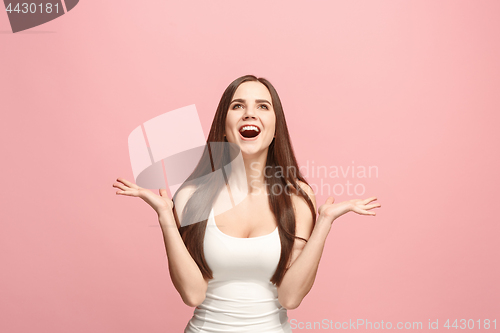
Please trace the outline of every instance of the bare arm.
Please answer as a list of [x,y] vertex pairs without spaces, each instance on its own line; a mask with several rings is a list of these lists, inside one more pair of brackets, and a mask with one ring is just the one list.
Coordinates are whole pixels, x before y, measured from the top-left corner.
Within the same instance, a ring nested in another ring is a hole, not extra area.
[[[173,203],[164,188],[159,190],[160,195],[157,195],[152,192],[122,178],[117,178],[118,183],[114,183],[112,187],[116,187],[122,190],[115,193],[127,196],[139,197],[148,203],[158,214],[159,223],[161,227],[165,245],[171,279],[176,289],[179,293],[184,303],[189,306],[196,307],[204,301],[208,284],[208,280],[204,279],[199,268],[187,249],[181,237],[173,212]],[[183,206],[192,192],[192,189],[184,188],[177,196],[176,202]]]
[[[287,309],[294,309],[298,307],[313,285],[317,272],[324,245],[334,220],[344,214],[350,211],[365,215],[375,215],[375,212],[368,212],[369,209],[381,207],[378,203],[369,205],[367,204],[377,198],[373,197],[364,200],[358,199],[354,199],[337,204],[333,204],[335,198],[331,197],[319,209],[319,215],[313,229],[313,219],[308,208],[302,199],[302,205],[298,205],[296,215],[296,235],[309,240],[305,243],[301,240],[295,240],[292,255],[290,267],[286,272],[281,284],[278,288],[278,299],[281,305]],[[316,209],[316,202],[314,194],[311,188],[304,183],[300,182],[301,186],[311,199]]]
[[199,305],[204,301],[208,285],[208,281],[204,279],[198,266],[188,251],[179,233],[172,211],[159,214],[159,221],[162,231],[167,255],[170,275],[172,281],[176,289],[181,296],[185,304],[189,306],[195,307]]
[[[291,264],[286,272],[278,289],[278,299],[281,305],[288,309],[294,309],[298,307],[302,300],[312,288],[315,278],[326,239],[331,227],[331,223],[327,223],[322,219],[318,218],[313,230],[313,219],[309,207],[302,198],[295,197],[296,206],[296,236],[307,239],[307,243],[299,239],[295,239],[292,253]],[[314,205],[316,212],[316,202],[314,193],[308,186],[300,182],[301,187],[308,194]]]
[[332,225],[327,221],[318,219],[313,231],[309,238],[307,243],[303,245],[300,254],[286,272],[281,284],[278,288],[278,298],[281,305],[288,309],[294,309],[298,307],[303,299],[312,288],[317,272],[320,260],[324,247],[325,241]]

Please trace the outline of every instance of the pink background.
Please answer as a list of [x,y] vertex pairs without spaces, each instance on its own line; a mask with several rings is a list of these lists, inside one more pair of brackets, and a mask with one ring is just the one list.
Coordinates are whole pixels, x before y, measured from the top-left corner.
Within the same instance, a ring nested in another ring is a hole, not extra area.
[[[0,254],[0,332],[182,332],[194,309],[185,305],[170,281],[164,245],[155,212],[141,199],[115,195],[114,181],[118,176],[133,181],[126,139],[132,130],[151,118],[186,105],[196,104],[206,137],[220,98],[227,85],[240,75],[251,74],[268,78],[280,93],[299,164],[330,166],[378,166],[378,178],[323,178],[323,183],[361,183],[366,190],[361,199],[375,195],[382,205],[375,218],[350,213],[337,220],[328,237],[315,284],[298,309],[288,312],[290,321],[309,322],[327,319],[336,322],[363,319],[373,322],[422,322],[426,331],[429,320],[439,320],[440,332],[446,319],[487,319],[499,321],[499,171],[500,21],[500,1],[422,1],[280,1],[159,1],[137,2],[83,0],[67,15],[32,29],[12,35],[6,13],[0,12],[0,90],[2,171]],[[346,193],[334,196],[338,202],[358,197]],[[322,205],[329,194],[317,192],[317,202]],[[319,184],[322,177],[308,175],[309,182]]]

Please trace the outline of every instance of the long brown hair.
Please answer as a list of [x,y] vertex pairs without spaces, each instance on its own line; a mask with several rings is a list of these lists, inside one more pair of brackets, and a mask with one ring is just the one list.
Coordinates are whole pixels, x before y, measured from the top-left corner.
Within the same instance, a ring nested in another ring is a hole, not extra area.
[[[273,107],[276,117],[275,137],[269,146],[264,177],[268,194],[269,205],[277,221],[281,244],[281,256],[275,273],[270,281],[279,286],[288,267],[291,257],[294,240],[298,238],[305,242],[304,238],[295,236],[296,226],[295,216],[289,191],[281,191],[277,195],[273,190],[275,185],[282,189],[293,187],[292,191],[306,200],[313,216],[313,223],[316,223],[316,213],[312,202],[309,197],[299,185],[298,180],[308,184],[300,172],[293,150],[281,102],[275,88],[268,80],[251,75],[245,75],[234,80],[225,90],[218,105],[207,140],[207,144],[199,163],[183,185],[176,192],[173,199],[174,203],[178,193],[189,181],[197,179],[205,179],[199,185],[184,206],[182,217],[183,223],[179,231],[186,247],[196,263],[205,279],[213,279],[212,271],[205,260],[203,248],[207,218],[217,195],[225,184],[226,178],[222,172],[213,172],[224,169],[238,152],[230,146],[224,136],[226,117],[232,99],[236,90],[241,83],[248,81],[258,81],[265,85],[271,94]],[[225,142],[222,149],[214,149],[212,143]],[[184,221],[202,221],[197,223],[188,224]],[[174,215],[177,220],[177,214],[174,206]],[[291,174],[287,171],[295,171]]]

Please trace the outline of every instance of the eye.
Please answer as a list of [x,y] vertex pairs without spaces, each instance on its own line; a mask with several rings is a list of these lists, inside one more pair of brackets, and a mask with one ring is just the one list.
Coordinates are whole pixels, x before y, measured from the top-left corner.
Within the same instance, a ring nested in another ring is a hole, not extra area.
[[265,107],[266,110],[269,110],[269,107],[265,104],[260,105],[264,107]]
[[238,106],[243,106],[240,104],[236,104],[234,105],[233,105],[232,109],[234,109]]

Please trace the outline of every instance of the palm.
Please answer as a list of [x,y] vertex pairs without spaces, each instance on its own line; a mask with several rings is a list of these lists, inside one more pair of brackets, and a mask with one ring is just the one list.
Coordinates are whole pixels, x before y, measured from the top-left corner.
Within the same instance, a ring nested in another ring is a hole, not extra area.
[[145,201],[159,214],[164,211],[172,211],[173,203],[171,199],[168,195],[165,189],[159,189],[159,195],[154,194],[153,192],[147,189],[142,188],[137,185],[122,178],[117,178],[118,183],[114,183],[112,186],[121,189],[115,193],[128,196],[139,197]]
[[371,209],[381,207],[379,203],[368,204],[378,198],[374,197],[371,197],[367,199],[354,199],[335,204],[333,203],[335,199],[333,197],[329,197],[325,203],[318,208],[318,213],[328,219],[332,222],[337,218],[345,214],[350,211],[353,211],[359,214],[364,215],[370,215],[374,216],[377,214],[374,212],[370,212]]

